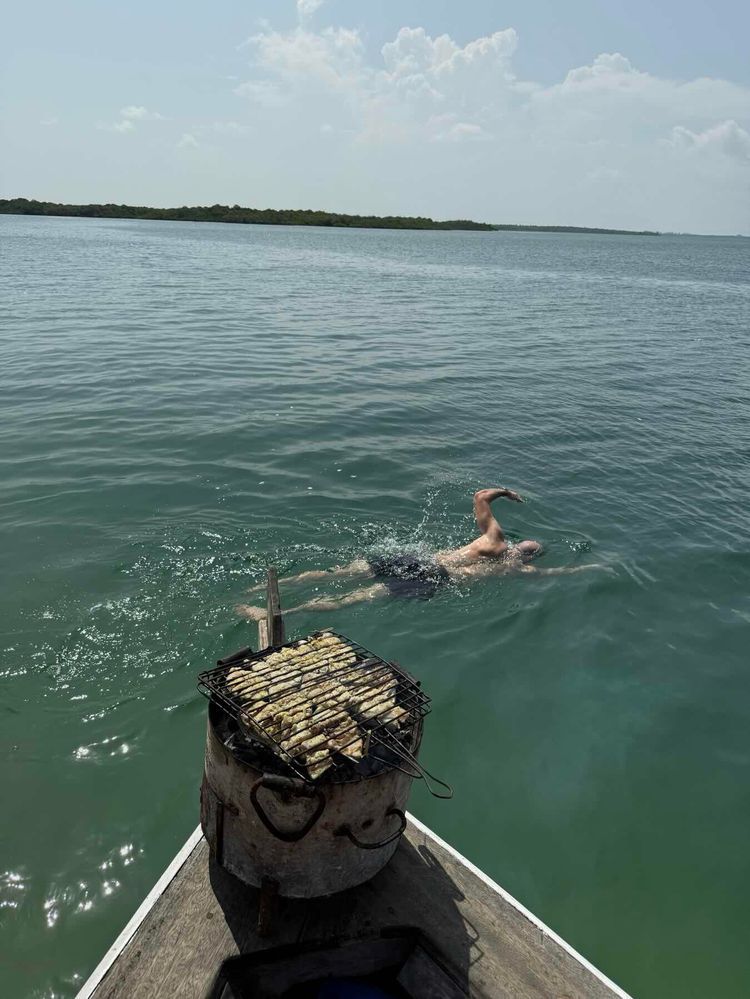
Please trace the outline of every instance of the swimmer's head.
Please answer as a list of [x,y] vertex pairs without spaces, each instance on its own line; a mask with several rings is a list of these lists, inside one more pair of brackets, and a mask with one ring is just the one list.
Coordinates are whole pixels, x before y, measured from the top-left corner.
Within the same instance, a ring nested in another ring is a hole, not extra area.
[[542,546],[539,542],[531,540],[526,540],[518,543],[515,547],[524,562],[527,562],[542,553]]

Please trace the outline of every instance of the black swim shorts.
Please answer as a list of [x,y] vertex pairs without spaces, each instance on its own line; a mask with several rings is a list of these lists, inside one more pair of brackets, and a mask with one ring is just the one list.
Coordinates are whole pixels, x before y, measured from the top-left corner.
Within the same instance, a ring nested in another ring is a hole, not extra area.
[[450,581],[450,575],[444,567],[431,559],[427,559],[415,554],[408,553],[380,556],[369,560],[369,565],[376,578],[386,586],[392,596],[410,599],[430,599],[442,584]]

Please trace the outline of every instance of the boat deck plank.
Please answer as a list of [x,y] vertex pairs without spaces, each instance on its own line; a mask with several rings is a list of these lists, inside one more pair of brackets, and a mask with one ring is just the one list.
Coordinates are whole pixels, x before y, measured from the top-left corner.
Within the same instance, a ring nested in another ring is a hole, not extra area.
[[563,999],[605,999],[624,994],[614,989],[451,854],[427,831],[410,822],[400,847],[389,865],[367,884],[329,898],[305,901],[281,900],[274,935],[263,940],[255,934],[259,894],[216,866],[210,859],[206,840],[201,840],[93,993],[94,999],[202,999],[212,993],[218,970],[224,959],[298,941],[332,942],[368,936],[386,928],[418,927],[441,956],[444,966],[468,995],[496,999]]

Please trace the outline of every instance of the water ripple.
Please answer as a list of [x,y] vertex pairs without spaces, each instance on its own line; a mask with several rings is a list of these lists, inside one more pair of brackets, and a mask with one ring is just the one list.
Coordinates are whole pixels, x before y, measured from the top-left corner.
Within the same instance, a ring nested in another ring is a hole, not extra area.
[[[13,803],[0,882],[3,960],[14,995],[73,995],[196,822],[205,707],[194,686],[197,672],[254,637],[232,608],[273,562],[285,574],[406,548],[428,553],[472,537],[471,493],[480,485],[510,484],[529,502],[496,508],[510,539],[538,537],[545,546],[541,567],[604,563],[610,570],[448,587],[428,603],[359,604],[330,621],[417,672],[434,698],[423,749],[432,767],[459,788],[451,808],[439,808],[416,787],[412,808],[636,994],[739,994],[747,959],[735,926],[747,923],[747,783],[750,778],[750,604],[748,329],[750,302],[746,240],[515,234],[365,232],[4,217],[0,275],[5,321],[0,331],[0,588],[5,614],[0,642],[6,801]],[[282,589],[285,604],[348,588],[339,580]],[[681,960],[656,968],[652,940]],[[304,631],[321,620],[302,613],[292,625]],[[686,921],[685,890],[702,901]]]

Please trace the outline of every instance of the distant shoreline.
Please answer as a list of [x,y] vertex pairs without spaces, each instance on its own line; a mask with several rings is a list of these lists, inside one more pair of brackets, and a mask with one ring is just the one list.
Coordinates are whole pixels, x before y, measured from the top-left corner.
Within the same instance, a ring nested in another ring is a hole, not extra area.
[[246,224],[291,225],[327,227],[425,230],[503,231],[655,236],[661,235],[655,231],[640,231],[591,227],[481,223],[468,220],[438,221],[423,217],[385,216],[362,216],[311,210],[287,210],[259,209],[221,205],[172,208],[156,208],[111,204],[74,205],[17,198],[13,199],[0,199],[0,214],[94,218],[183,221]]

